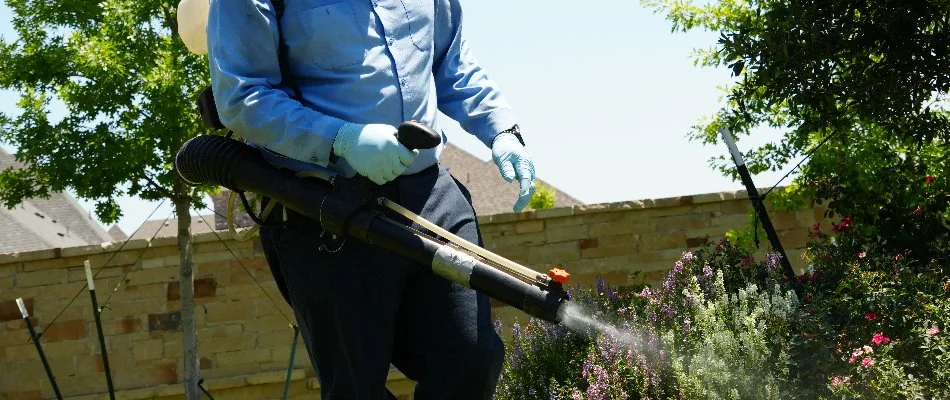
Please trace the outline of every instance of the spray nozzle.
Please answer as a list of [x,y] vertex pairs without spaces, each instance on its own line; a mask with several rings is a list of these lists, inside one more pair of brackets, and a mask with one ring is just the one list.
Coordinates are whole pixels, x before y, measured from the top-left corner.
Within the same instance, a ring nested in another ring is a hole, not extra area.
[[548,271],[548,275],[552,281],[562,284],[568,282],[570,278],[570,274],[564,269],[555,267]]

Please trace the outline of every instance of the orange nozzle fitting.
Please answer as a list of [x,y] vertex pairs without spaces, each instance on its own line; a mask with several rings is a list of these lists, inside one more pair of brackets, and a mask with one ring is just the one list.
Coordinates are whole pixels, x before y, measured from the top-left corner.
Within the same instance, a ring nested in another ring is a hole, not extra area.
[[570,275],[566,270],[559,268],[553,268],[548,272],[548,276],[555,282],[563,284],[569,281]]

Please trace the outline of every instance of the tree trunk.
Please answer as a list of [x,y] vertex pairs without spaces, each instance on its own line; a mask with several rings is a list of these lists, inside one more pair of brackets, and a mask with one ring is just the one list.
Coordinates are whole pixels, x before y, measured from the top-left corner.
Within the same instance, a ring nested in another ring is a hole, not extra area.
[[198,340],[195,320],[194,295],[194,269],[192,239],[190,228],[191,218],[187,187],[180,183],[180,188],[176,191],[179,196],[174,202],[178,224],[178,242],[180,262],[180,306],[181,326],[183,334],[184,393],[186,400],[199,400],[201,393],[198,386],[199,372]]

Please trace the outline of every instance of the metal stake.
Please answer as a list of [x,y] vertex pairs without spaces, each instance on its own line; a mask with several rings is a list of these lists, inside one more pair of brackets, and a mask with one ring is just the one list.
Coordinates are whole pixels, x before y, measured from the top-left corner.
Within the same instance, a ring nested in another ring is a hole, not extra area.
[[111,373],[103,331],[102,327],[100,314],[101,310],[98,305],[95,292],[93,276],[91,272],[91,266],[89,260],[85,260],[84,264],[88,287],[91,298],[94,316],[98,334],[100,349],[103,361],[103,365],[106,377],[110,400],[115,400],[115,395]]
[[25,321],[33,342],[36,347],[43,365],[50,381],[53,389],[58,400],[62,400],[63,398],[56,383],[55,379],[46,357],[34,328],[30,317],[22,298],[17,298],[16,301],[22,316]]
[[774,227],[768,215],[757,189],[754,184],[750,173],[740,153],[730,132],[725,128],[721,128],[719,132],[724,141],[727,145],[738,170],[740,176],[755,210],[761,222],[772,247],[776,251],[781,255],[780,262],[786,274],[795,289],[796,293],[800,295],[800,290],[796,282],[796,276],[792,268]]
[[299,328],[297,323],[291,324],[294,331],[294,335],[291,354],[289,363],[287,373],[282,399],[285,400],[288,398],[292,373],[294,365],[295,355],[297,347],[297,343],[299,336]]

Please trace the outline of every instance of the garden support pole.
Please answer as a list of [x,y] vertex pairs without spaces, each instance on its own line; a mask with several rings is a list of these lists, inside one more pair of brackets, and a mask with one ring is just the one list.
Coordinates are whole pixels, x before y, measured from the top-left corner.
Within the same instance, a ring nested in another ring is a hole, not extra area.
[[789,280],[795,289],[796,293],[800,295],[798,286],[796,283],[796,277],[775,229],[768,215],[763,202],[741,155],[730,132],[725,128],[721,128],[719,132],[723,140],[727,145],[737,168],[742,181],[747,190],[748,196],[752,203],[755,211],[761,221],[767,236],[774,250],[780,254],[780,262]]
[[107,385],[110,400],[115,400],[115,394],[107,352],[100,316],[101,310],[98,305],[96,294],[95,295],[94,281],[89,260],[85,260],[84,264],[88,288],[92,304],[94,317],[96,325],[100,348]]
[[42,363],[47,374],[57,399],[60,400],[64,400],[60,392],[49,364],[34,328],[30,316],[22,298],[17,298],[16,302],[30,334],[39,354]]
[[287,400],[289,395],[290,386],[292,377],[295,360],[295,356],[297,348],[297,344],[299,337],[299,328],[297,324],[293,322],[292,327],[294,332],[293,341],[287,373],[284,388],[282,399]]

